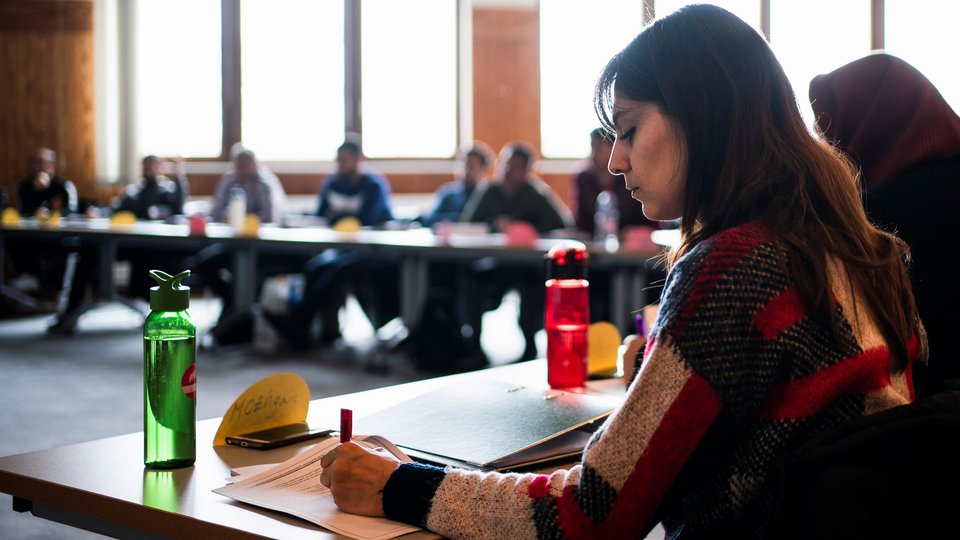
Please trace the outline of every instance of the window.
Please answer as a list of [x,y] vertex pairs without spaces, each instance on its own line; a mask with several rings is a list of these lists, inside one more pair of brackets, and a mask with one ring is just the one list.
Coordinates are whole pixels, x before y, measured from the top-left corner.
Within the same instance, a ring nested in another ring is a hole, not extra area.
[[599,75],[612,56],[621,50],[639,33],[643,26],[643,4],[634,0],[596,0],[589,2],[564,2],[552,1],[540,3],[541,121],[541,154],[549,158],[582,158],[590,154],[589,132],[600,125],[593,107],[594,88]]
[[241,132],[244,145],[257,153],[258,158],[265,160],[332,160],[344,136],[344,45],[343,2],[318,2],[314,0],[243,0],[241,4]]
[[135,4],[135,50],[137,55],[134,72],[136,124],[135,133],[137,159],[147,154],[197,156],[217,156],[221,154],[222,128],[220,3],[188,0],[141,0]]
[[907,61],[927,77],[938,89],[954,110],[960,114],[960,71],[957,67],[956,53],[960,48],[960,36],[956,28],[956,21],[960,20],[960,3],[934,0],[885,0],[885,50]]
[[771,23],[770,35],[772,48],[780,61],[793,88],[804,119],[811,131],[813,124],[813,114],[809,99],[809,83],[814,76],[829,72],[868,53],[870,49],[870,0],[852,0],[841,2],[830,0],[807,0],[803,2],[788,0],[771,0]]
[[369,157],[400,157],[447,158],[455,154],[457,143],[457,3],[450,0],[364,0],[361,4],[362,125],[364,153]]

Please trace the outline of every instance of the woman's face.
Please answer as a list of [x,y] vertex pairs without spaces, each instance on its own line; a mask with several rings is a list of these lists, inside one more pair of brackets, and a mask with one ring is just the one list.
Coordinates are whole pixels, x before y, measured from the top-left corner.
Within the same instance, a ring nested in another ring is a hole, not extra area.
[[609,169],[612,174],[624,176],[626,187],[634,198],[642,203],[644,216],[652,220],[670,220],[680,218],[682,214],[687,162],[685,143],[681,130],[675,122],[661,113],[658,107],[652,103],[628,100],[615,92],[613,119],[616,130],[616,137],[609,161]]

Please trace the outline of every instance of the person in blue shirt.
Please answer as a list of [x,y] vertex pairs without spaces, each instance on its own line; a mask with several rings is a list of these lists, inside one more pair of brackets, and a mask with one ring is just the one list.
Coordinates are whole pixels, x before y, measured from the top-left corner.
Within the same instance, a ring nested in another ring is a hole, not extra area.
[[378,173],[360,170],[361,155],[359,143],[348,139],[338,148],[336,157],[337,171],[326,179],[321,186],[316,214],[326,219],[331,226],[335,224],[344,217],[354,217],[364,226],[374,226],[382,224],[393,219],[389,201],[390,188],[386,179]]
[[445,221],[450,222],[460,221],[461,215],[471,195],[475,192],[477,187],[485,182],[492,157],[492,153],[484,142],[475,141],[472,145],[461,150],[457,160],[457,166],[456,179],[441,186],[436,193],[436,203],[429,213],[420,218],[421,223],[426,226],[431,226]]
[[[264,313],[292,348],[302,350],[308,349],[314,340],[312,332],[314,318],[319,314],[321,319],[320,344],[329,344],[340,337],[339,311],[350,291],[355,295],[374,327],[378,327],[399,315],[398,261],[381,254],[375,255],[362,251],[345,251],[329,249],[307,261],[304,268],[305,284],[301,301],[290,306],[286,314]],[[344,218],[356,218],[362,226],[368,227],[381,225],[393,219],[389,198],[390,188],[387,179],[378,173],[361,170],[362,151],[358,142],[349,137],[337,150],[337,171],[324,180],[320,189],[316,215],[326,219],[331,227]]]

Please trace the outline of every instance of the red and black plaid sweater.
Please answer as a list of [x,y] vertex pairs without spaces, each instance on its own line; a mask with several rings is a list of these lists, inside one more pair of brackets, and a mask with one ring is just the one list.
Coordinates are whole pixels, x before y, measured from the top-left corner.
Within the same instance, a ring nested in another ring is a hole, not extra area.
[[[421,526],[452,538],[640,538],[661,521],[669,535],[763,538],[769,534],[773,490],[769,476],[778,459],[799,444],[847,420],[911,401],[914,395],[909,373],[891,373],[891,355],[868,315],[854,312],[849,293],[835,286],[847,280],[832,279],[844,330],[838,341],[831,338],[831,333],[808,318],[787,269],[786,246],[755,222],[728,230],[703,243],[679,260],[670,273],[657,320],[645,352],[642,370],[628,391],[625,403],[600,428],[584,451],[583,464],[547,475],[488,473],[402,464],[389,479],[382,496],[386,516]],[[910,348],[910,362],[916,361],[921,348],[914,339]]]

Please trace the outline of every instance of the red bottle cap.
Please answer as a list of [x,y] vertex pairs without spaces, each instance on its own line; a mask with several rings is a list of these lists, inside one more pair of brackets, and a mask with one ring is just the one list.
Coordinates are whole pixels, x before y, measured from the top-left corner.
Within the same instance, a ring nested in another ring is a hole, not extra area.
[[586,279],[588,253],[584,244],[577,242],[563,242],[552,247],[546,256],[547,274],[550,279]]

